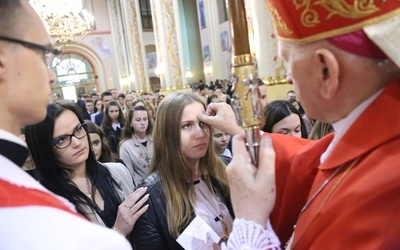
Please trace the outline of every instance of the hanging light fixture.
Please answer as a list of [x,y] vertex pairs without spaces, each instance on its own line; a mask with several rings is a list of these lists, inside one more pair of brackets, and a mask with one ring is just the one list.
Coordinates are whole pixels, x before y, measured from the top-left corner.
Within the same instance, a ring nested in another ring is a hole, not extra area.
[[47,26],[50,34],[54,37],[56,45],[61,45],[73,42],[78,42],[78,39],[82,39],[93,29],[94,23],[94,16],[84,9],[83,10],[82,0],[30,0],[33,6]]

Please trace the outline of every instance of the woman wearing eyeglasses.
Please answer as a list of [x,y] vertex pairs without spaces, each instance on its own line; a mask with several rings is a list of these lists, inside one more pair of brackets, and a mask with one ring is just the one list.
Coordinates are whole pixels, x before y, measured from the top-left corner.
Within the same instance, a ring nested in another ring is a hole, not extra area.
[[126,236],[130,233],[137,219],[147,210],[148,206],[142,206],[149,196],[139,199],[147,189],[139,189],[132,193],[134,189],[133,182],[128,170],[121,164],[114,163],[106,166],[96,161],[83,119],[75,105],[68,103],[62,104],[50,104],[47,108],[47,115],[44,121],[38,124],[26,127],[26,141],[31,152],[41,184],[56,194],[66,198],[75,205],[77,211],[92,222],[111,228]]

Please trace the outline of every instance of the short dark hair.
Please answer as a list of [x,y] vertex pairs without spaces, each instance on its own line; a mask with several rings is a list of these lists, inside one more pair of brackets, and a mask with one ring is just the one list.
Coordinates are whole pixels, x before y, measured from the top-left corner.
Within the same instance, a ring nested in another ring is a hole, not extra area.
[[104,91],[101,95],[101,100],[103,100],[103,97],[106,96],[112,96],[112,93],[109,91]]
[[125,97],[125,94],[122,93],[118,95],[118,99],[119,98],[121,97],[125,99],[126,95]]
[[1,0],[0,3],[0,35],[5,36],[9,36],[19,38],[16,34],[19,30],[17,27],[18,22],[21,18],[20,19],[19,15],[22,9],[22,2],[19,0]]

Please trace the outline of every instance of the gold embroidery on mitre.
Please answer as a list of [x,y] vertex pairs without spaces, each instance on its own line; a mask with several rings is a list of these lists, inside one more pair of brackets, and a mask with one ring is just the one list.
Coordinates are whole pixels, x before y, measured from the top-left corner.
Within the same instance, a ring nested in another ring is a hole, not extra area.
[[309,27],[313,27],[320,23],[319,18],[318,12],[311,7],[311,0],[294,0],[294,2],[296,9],[301,9],[299,8],[305,7],[305,8],[301,15],[301,22],[304,26]]
[[372,14],[379,11],[379,8],[374,4],[374,0],[356,0],[351,4],[343,0],[321,0],[311,4],[311,0],[293,0],[295,5],[296,9],[303,8],[304,9],[301,15],[301,22],[304,26],[309,27],[313,27],[321,22],[317,10],[313,9],[316,5],[320,5],[326,9],[329,14],[324,18],[327,20],[334,15],[338,15],[345,18],[357,19],[358,18],[363,18]]
[[[327,38],[341,35],[353,32],[367,26],[375,24],[389,19],[400,15],[400,7],[385,14],[381,15],[361,21],[362,22],[357,22],[353,24],[339,28],[322,32],[309,36],[298,39],[299,38],[290,38],[280,37],[280,40],[290,43],[299,44],[303,44],[312,42]],[[400,0],[392,0],[396,1],[400,2]]]
[[356,19],[365,17],[379,11],[379,8],[376,7],[373,0],[355,0],[352,5],[343,0],[342,1],[332,0],[322,0],[317,4],[320,4],[326,8],[331,14],[326,18],[329,19],[333,15],[337,14],[343,17]]
[[269,4],[268,8],[273,18],[275,25],[276,29],[280,32],[286,35],[289,35],[293,33],[293,31],[289,29],[287,25],[284,21],[282,17],[279,15],[278,11]]

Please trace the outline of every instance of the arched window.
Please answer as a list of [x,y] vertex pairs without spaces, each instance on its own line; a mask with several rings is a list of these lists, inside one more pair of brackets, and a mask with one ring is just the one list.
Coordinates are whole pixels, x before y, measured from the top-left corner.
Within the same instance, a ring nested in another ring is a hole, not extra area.
[[91,63],[82,55],[70,52],[62,54],[61,58],[54,59],[51,64],[51,68],[56,75],[57,79],[56,83],[52,87],[53,93],[59,96],[64,99],[71,99],[76,100],[76,97],[70,96],[74,91],[76,96],[85,94],[89,94],[96,91],[96,75],[93,67]]

